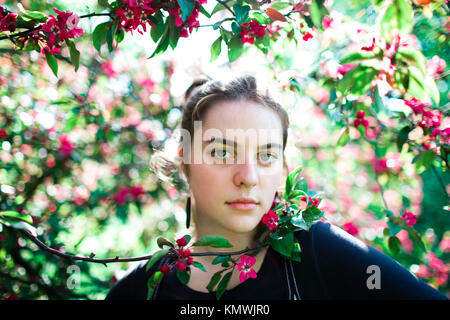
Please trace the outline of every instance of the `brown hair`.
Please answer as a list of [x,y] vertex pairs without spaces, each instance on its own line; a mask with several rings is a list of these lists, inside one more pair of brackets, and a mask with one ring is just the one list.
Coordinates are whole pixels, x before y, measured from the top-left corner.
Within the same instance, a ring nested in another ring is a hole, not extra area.
[[[234,79],[228,83],[224,84],[220,81],[216,81],[203,78],[196,79],[188,88],[185,93],[185,102],[183,106],[183,114],[181,124],[181,128],[188,131],[193,138],[194,134],[194,121],[200,121],[208,109],[218,102],[227,101],[251,101],[267,107],[274,111],[280,118],[283,130],[283,152],[285,149],[288,135],[289,121],[288,115],[284,108],[272,98],[267,91],[264,95],[258,91],[255,77],[250,75],[246,75]],[[175,184],[185,184],[176,181],[180,178],[180,172],[175,173],[177,165],[175,163],[179,164],[179,159],[169,160],[165,157],[159,157],[155,160],[152,156],[151,168],[156,172],[159,173],[161,178],[166,178],[163,180],[170,180]],[[287,174],[287,166],[284,156],[284,168]],[[161,170],[165,171],[170,175],[161,175]]]

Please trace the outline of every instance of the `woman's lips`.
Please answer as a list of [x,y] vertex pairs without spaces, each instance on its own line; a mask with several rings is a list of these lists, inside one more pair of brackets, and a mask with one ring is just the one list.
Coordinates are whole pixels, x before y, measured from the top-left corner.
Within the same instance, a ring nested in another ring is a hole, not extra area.
[[233,203],[227,203],[227,205],[236,210],[249,211],[253,210],[259,205],[255,203],[243,203],[235,202]]

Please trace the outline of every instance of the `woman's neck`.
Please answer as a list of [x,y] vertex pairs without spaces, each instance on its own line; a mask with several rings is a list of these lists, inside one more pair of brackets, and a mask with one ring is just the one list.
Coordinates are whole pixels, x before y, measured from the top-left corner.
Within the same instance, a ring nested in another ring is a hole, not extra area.
[[[205,236],[220,236],[228,240],[232,246],[231,248],[216,248],[208,246],[194,246],[190,248],[192,253],[213,252],[222,252],[220,253],[241,251],[250,248],[258,247],[257,243],[254,240],[256,229],[246,233],[239,233],[233,232],[224,228],[214,228],[210,226],[203,226],[199,227],[197,225],[192,234],[192,238],[191,243],[193,243],[201,238]],[[211,261],[216,257],[213,255],[209,256],[203,256],[201,260],[207,261]],[[250,254],[255,251],[248,251],[247,255]],[[231,257],[235,259],[238,255],[234,256]]]

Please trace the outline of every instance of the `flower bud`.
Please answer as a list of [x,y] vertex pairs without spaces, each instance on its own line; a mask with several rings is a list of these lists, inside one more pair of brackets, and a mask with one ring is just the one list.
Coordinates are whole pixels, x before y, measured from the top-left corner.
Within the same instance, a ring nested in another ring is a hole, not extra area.
[[187,259],[187,263],[188,265],[192,265],[193,263],[193,257],[191,256],[190,255]]
[[167,275],[170,271],[170,267],[168,265],[164,265],[160,267],[160,271],[165,275]]
[[180,260],[177,260],[177,264],[176,262],[178,270],[183,271],[185,271],[186,270],[186,266],[184,262]]
[[180,249],[180,252],[181,256],[185,258],[185,257],[189,257],[191,254],[190,250],[188,249]]
[[186,239],[183,237],[176,240],[176,241],[178,245],[178,246],[182,247],[180,246],[185,246],[187,243]]

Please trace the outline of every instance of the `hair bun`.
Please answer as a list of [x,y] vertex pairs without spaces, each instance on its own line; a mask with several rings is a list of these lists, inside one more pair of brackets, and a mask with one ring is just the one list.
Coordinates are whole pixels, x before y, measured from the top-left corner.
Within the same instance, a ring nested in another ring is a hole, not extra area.
[[212,79],[210,79],[206,77],[201,77],[196,79],[195,79],[191,85],[188,88],[185,93],[184,98],[185,102],[187,101],[191,94],[194,90],[195,89],[202,86],[204,84],[211,80]]

